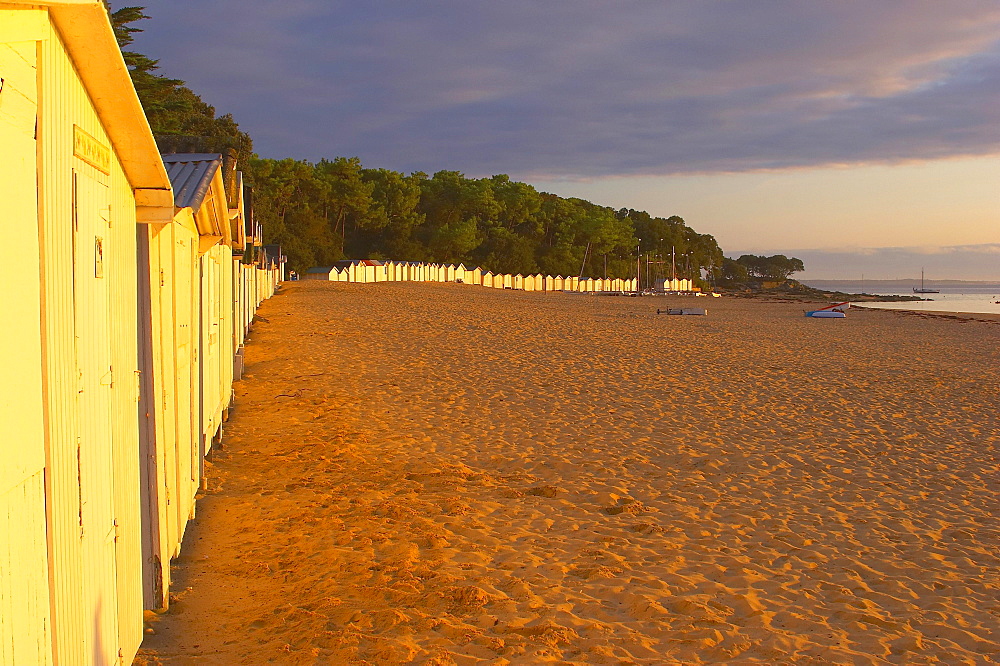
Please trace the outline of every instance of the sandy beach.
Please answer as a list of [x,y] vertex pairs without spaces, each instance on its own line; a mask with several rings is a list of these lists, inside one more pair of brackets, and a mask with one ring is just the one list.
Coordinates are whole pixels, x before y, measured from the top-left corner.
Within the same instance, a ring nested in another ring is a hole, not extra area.
[[[137,664],[928,664],[1000,663],[1000,434],[1000,321],[988,316],[946,316],[854,309],[844,321],[803,318],[804,304],[724,298],[634,298],[513,292],[446,284],[289,283],[262,307],[246,351],[247,366],[221,449],[209,463],[209,484],[176,565],[172,609],[154,617]],[[708,317],[656,315],[667,306],[708,307]]]

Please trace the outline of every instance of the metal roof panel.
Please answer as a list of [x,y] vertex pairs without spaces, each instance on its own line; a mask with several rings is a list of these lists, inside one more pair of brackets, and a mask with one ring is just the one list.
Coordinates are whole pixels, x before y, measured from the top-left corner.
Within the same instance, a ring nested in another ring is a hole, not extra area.
[[186,153],[161,155],[174,191],[175,206],[179,208],[189,207],[196,209],[200,207],[207,194],[216,171],[221,168],[222,156],[218,154]]

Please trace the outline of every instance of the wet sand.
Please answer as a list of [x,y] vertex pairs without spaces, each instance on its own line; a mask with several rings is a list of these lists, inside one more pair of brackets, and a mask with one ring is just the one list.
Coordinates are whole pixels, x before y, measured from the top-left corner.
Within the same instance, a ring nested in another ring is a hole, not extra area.
[[[700,664],[979,664],[1000,662],[1000,474],[996,450],[1000,429],[1000,322],[987,316],[952,318],[881,310],[852,310],[846,320],[805,319],[803,304],[725,299],[603,297],[499,291],[460,285],[289,283],[259,310],[224,447],[209,464],[209,484],[176,565],[172,609],[152,618],[139,664]],[[708,307],[708,317],[655,315],[666,306]]]

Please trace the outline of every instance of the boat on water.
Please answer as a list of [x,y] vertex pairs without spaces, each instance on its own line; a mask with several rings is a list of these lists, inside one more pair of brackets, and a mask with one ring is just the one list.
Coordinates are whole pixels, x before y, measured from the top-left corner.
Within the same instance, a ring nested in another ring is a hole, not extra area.
[[921,275],[921,284],[919,288],[913,287],[913,293],[922,294],[940,293],[940,290],[935,289],[925,288],[924,283],[924,271],[922,268]]

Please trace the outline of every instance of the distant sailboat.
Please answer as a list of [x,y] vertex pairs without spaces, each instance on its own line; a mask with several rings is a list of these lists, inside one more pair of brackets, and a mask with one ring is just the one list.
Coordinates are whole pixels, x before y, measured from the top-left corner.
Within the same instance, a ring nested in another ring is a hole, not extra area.
[[924,271],[922,268],[921,275],[921,284],[920,288],[913,287],[913,293],[922,294],[940,293],[940,290],[935,289],[925,288],[924,283]]

